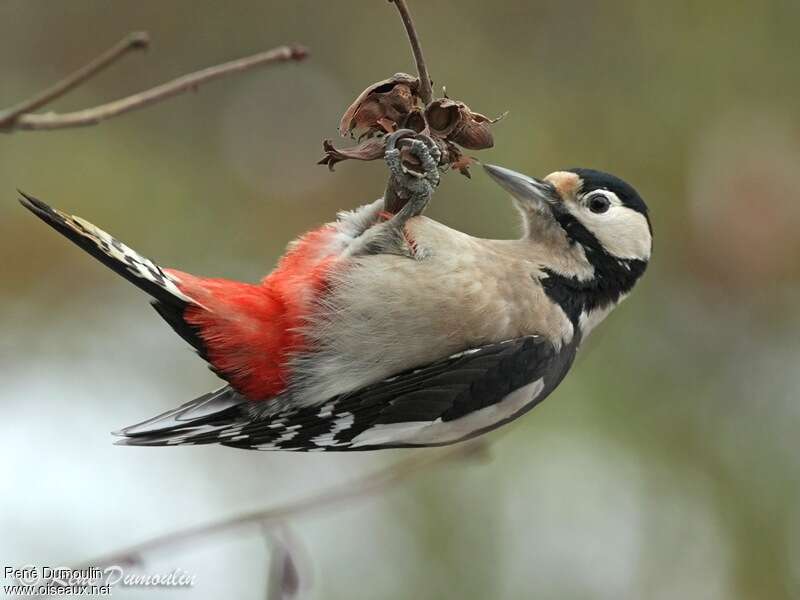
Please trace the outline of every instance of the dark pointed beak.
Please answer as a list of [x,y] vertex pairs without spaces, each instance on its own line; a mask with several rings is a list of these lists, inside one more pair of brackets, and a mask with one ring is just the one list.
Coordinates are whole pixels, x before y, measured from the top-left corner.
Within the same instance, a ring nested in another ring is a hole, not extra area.
[[502,187],[516,200],[524,205],[533,205],[540,210],[551,206],[558,198],[558,194],[554,186],[548,182],[540,180],[534,178],[503,167],[493,165],[483,164],[484,169],[494,181]]

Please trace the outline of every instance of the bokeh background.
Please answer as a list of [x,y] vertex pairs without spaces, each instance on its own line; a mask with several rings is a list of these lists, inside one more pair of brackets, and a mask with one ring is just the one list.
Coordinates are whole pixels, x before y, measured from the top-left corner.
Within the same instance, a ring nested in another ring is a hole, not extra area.
[[[651,207],[656,238],[653,265],[631,298],[594,333],[570,376],[550,398],[523,419],[491,435],[491,460],[434,468],[387,492],[289,522],[303,553],[309,598],[766,599],[800,598],[800,355],[798,305],[800,298],[800,197],[800,80],[796,75],[798,2],[711,2],[411,0],[433,78],[481,113],[510,115],[495,127],[496,147],[482,158],[539,176],[566,166],[592,166],[618,174],[636,185]],[[192,70],[296,40],[312,48],[310,61],[253,71],[88,129],[0,135],[0,409],[0,564],[73,564],[167,531],[301,498],[401,459],[408,451],[344,455],[251,453],[220,448],[137,449],[112,446],[108,432],[174,406],[215,386],[217,380],[149,308],[142,294],[35,220],[14,200],[17,187],[98,224],[160,263],[204,275],[256,280],[274,265],[289,239],[346,209],[379,197],[386,177],[381,163],[343,163],[334,174],[314,164],[348,102],[369,83],[414,66],[394,8],[382,0],[212,1],[3,0],[0,4],[0,106],[10,106],[77,67],[132,30],[149,30],[154,43],[146,54],[134,54],[53,106],[63,112],[119,97]],[[161,572],[176,566],[199,576],[194,590],[114,590],[117,597],[263,598],[269,553],[258,530],[153,558],[144,571]],[[448,174],[430,209],[430,216],[477,236],[511,237],[518,227],[508,199],[478,171],[471,180]]]

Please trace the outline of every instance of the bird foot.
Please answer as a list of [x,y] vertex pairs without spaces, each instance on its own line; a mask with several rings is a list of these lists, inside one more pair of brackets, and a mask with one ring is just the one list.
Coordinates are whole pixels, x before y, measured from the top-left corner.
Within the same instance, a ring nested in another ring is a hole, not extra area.
[[414,243],[405,232],[405,225],[409,219],[422,213],[429,203],[432,195],[440,180],[439,163],[442,152],[430,137],[404,128],[387,136],[385,158],[390,174],[384,201],[384,215],[389,218],[365,231],[348,249],[347,254],[351,256],[370,254],[397,254],[416,259],[423,259],[428,254]]
[[439,164],[441,157],[441,151],[435,142],[427,135],[415,133],[412,129],[401,129],[387,136],[386,141],[385,160],[390,172],[390,175],[385,195],[385,210],[398,214],[411,203],[412,207],[409,211],[409,218],[423,212],[440,180]]

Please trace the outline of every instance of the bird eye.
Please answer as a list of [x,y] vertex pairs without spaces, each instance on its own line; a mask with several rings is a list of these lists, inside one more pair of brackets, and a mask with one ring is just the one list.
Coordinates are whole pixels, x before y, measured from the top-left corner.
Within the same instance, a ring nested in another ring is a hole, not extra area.
[[610,205],[608,198],[601,194],[595,194],[588,199],[588,206],[591,211],[598,214],[605,213],[609,209]]

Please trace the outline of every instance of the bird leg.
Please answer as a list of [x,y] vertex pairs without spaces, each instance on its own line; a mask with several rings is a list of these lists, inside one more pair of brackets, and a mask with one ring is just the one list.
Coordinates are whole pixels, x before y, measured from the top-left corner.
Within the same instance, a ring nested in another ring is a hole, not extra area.
[[[390,172],[385,198],[386,211],[392,215],[389,219],[371,227],[355,241],[348,250],[347,254],[353,256],[368,254],[397,254],[420,259],[420,252],[408,239],[405,234],[405,225],[410,218],[420,215],[428,205],[434,190],[438,186],[440,175],[438,167],[441,153],[436,143],[427,136],[410,130],[400,130],[387,136],[385,159]],[[419,163],[419,171],[404,163],[409,156]]]

